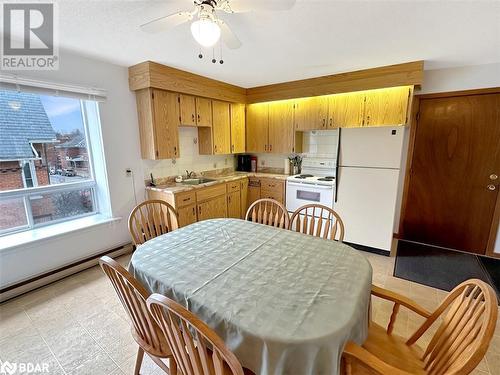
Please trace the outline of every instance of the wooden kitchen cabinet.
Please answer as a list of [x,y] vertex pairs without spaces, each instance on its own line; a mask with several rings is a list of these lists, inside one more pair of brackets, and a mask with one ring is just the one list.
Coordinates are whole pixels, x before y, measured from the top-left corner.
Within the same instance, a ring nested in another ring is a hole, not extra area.
[[396,88],[391,88],[376,90],[371,90],[366,92],[364,115],[364,126],[376,126],[403,125],[407,123],[407,114],[409,99],[411,95],[411,89],[407,87],[394,87]]
[[180,124],[184,126],[196,126],[196,98],[192,96],[180,94],[179,97],[180,119]]
[[227,216],[230,218],[238,218],[238,220],[241,216],[241,201],[240,192],[238,189],[238,191],[230,193],[227,194],[227,212],[228,212]]
[[212,101],[213,119],[212,129],[213,133],[214,154],[230,154],[231,152],[230,118],[230,110],[229,103],[225,102],[217,101]]
[[277,179],[262,178],[260,179],[261,185],[261,198],[266,198],[273,199],[285,205],[285,182]]
[[329,103],[329,96],[319,96],[315,97],[305,98],[296,100],[295,105],[295,130],[302,131],[328,129]]
[[222,218],[227,217],[227,210],[226,195],[224,194],[197,204],[197,216],[199,221],[216,218]]
[[257,178],[252,178],[249,178],[248,187],[247,208],[244,211],[246,212],[249,206],[261,197],[261,191],[260,180]]
[[263,153],[268,151],[268,131],[269,111],[269,107],[268,103],[258,103],[256,104],[251,104],[247,106],[246,121],[246,136],[247,152],[254,152]]
[[196,125],[200,127],[212,127],[212,100],[206,98],[196,97]]
[[240,202],[241,208],[240,210],[241,214],[241,218],[244,219],[246,212],[248,208],[248,182],[249,182],[248,178],[244,178],[240,180]]
[[245,104],[239,104],[231,103],[230,106],[231,118],[230,123],[231,121],[231,153],[241,153],[245,152]]
[[181,207],[177,209],[178,215],[178,221],[179,227],[183,227],[191,224],[197,222],[196,204],[192,204],[184,207]]
[[294,105],[293,101],[286,101],[274,102],[269,104],[268,115],[268,152],[282,154],[293,152],[295,151],[294,142]]
[[364,120],[365,96],[365,92],[355,92],[353,93],[349,93],[333,95],[329,97],[329,109],[328,128],[342,128],[359,127],[363,126]]
[[152,160],[175,158],[179,157],[179,146],[178,135],[179,117],[178,94],[155,89],[147,88],[149,89],[137,90],[136,95],[140,135],[141,151],[141,155],[143,159],[154,159]]

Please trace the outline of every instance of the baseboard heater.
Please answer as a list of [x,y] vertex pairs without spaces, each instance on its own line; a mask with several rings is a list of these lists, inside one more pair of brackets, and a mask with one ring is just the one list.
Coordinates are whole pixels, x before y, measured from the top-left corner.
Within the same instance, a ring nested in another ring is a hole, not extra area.
[[133,247],[131,243],[128,243],[123,245],[103,252],[70,264],[65,266],[45,273],[32,278],[9,286],[4,288],[0,289],[0,302],[4,302],[18,296],[44,286],[92,267],[98,264],[99,258],[105,255],[109,256],[113,258],[133,252]]

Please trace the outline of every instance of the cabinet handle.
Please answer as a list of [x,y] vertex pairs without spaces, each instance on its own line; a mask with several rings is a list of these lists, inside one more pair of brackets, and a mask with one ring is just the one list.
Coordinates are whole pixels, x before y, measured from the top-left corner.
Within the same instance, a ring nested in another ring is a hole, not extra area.
[[333,125],[333,121],[331,117],[330,119],[329,126],[332,127]]
[[270,153],[272,150],[272,146],[270,143],[269,148]]
[[214,152],[217,152],[217,145],[214,145]]
[[265,151],[267,151],[267,143],[265,146]]
[[198,214],[201,214],[201,206],[198,206]]
[[192,114],[192,122],[196,121],[195,120],[195,116],[196,115]]
[[174,154],[177,155],[177,148],[178,147],[174,146]]
[[228,196],[228,203],[231,203],[231,196]]
[[234,145],[235,144],[231,145],[231,151],[234,152]]
[[196,214],[195,209],[195,207],[193,207],[192,210],[193,211],[193,215],[195,215]]
[[183,201],[186,202],[190,200],[190,198],[184,198]]
[[370,124],[370,116],[367,116],[366,119],[366,123],[367,125]]
[[326,119],[324,118],[323,117],[322,123],[322,127],[325,127],[326,123]]
[[198,121],[200,121],[200,115],[199,114],[197,115]]

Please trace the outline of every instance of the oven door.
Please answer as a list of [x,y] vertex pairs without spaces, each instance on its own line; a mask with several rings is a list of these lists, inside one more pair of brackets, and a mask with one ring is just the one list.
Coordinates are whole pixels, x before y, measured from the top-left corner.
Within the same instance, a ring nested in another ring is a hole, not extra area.
[[316,185],[287,181],[286,198],[286,205],[287,211],[292,212],[292,213],[300,207],[307,204],[320,204],[333,209],[334,194],[334,190],[333,186]]

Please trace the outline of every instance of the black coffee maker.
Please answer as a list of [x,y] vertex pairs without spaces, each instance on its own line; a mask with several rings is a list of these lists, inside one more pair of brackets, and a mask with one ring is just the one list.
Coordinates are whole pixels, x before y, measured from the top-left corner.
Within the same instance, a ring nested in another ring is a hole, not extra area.
[[238,158],[237,167],[237,171],[251,172],[251,155],[238,155],[237,158]]

